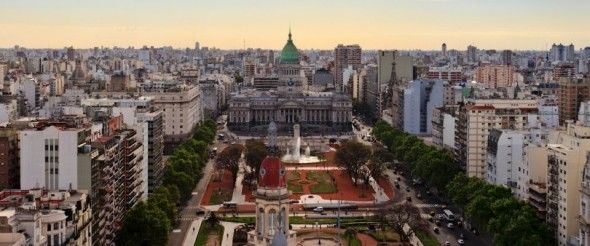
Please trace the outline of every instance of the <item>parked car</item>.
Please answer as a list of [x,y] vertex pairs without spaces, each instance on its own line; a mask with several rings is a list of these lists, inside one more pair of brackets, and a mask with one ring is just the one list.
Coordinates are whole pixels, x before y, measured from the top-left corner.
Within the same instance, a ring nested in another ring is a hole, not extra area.
[[461,245],[465,245],[465,243],[463,239],[458,239],[458,244]]
[[412,202],[412,199],[409,195],[407,198],[406,196],[406,201],[411,202]]
[[445,241],[444,245],[446,246],[450,246],[451,245],[450,242],[446,241]]
[[324,211],[323,207],[317,207],[312,210],[315,212],[316,212],[320,213]]
[[439,228],[438,227],[434,227],[433,230],[434,233],[438,234],[439,232]]
[[452,229],[454,228],[454,224],[452,223],[448,223],[447,226],[447,228]]

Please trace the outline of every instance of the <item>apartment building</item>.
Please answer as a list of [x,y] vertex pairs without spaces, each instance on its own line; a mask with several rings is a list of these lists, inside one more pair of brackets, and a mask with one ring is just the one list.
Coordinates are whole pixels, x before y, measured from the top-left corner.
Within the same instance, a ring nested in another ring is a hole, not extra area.
[[19,188],[20,184],[20,177],[18,147],[18,132],[16,128],[9,126],[4,127],[0,125],[0,188],[5,189],[15,188]]
[[514,70],[513,66],[509,65],[493,65],[484,65],[477,68],[475,75],[475,80],[479,83],[487,85],[491,88],[508,87],[513,86],[514,78],[513,80],[514,74]]
[[179,143],[190,137],[195,127],[203,120],[203,116],[201,104],[201,96],[200,89],[195,86],[189,85],[176,81],[162,81],[158,82],[152,82],[144,83],[142,89],[142,95],[153,97],[155,106],[160,108],[163,112],[164,138],[165,143]]
[[143,147],[140,142],[135,140],[136,131],[127,129],[116,129],[109,135],[104,135],[98,138],[92,144],[92,148],[97,150],[99,155],[92,169],[92,184],[91,191],[93,204],[92,205],[93,220],[92,225],[92,237],[95,245],[110,245],[114,244],[116,238],[116,234],[122,226],[125,214],[138,202],[143,194],[142,186],[143,180],[141,179],[142,173],[141,163],[143,156]]
[[579,226],[578,245],[583,246],[590,246],[590,156],[587,156],[586,161],[582,175],[582,180],[580,192],[580,201],[579,222]]
[[125,127],[136,131],[136,140],[142,143],[144,147],[142,168],[144,171],[142,175],[143,179],[147,181],[143,187],[145,197],[159,186],[162,182],[164,170],[163,152],[164,146],[163,119],[163,112],[154,106],[154,101],[152,97],[130,97],[114,99],[112,98],[90,99],[82,100],[81,104],[85,109],[86,114],[92,117],[96,117],[105,114],[112,117],[122,116]]
[[88,194],[84,191],[73,190],[67,191],[50,191],[39,189],[31,190],[6,190],[0,191],[0,225],[0,231],[4,233],[23,233],[25,240],[25,245],[46,245],[59,246],[63,245],[74,246],[88,246],[92,245],[91,228],[92,213]]
[[555,231],[558,245],[566,245],[579,236],[580,224],[578,218],[580,211],[580,191],[582,188],[582,174],[587,158],[587,154],[590,149],[590,127],[587,123],[581,122],[575,124],[572,122],[568,122],[566,129],[552,131],[550,138],[552,143],[547,145],[548,161],[547,198],[547,211],[546,218],[548,223]]
[[453,84],[458,83],[463,81],[463,73],[460,67],[430,67],[426,75],[426,79],[433,80],[444,80],[449,82]]
[[568,120],[575,120],[580,108],[580,103],[590,100],[590,78],[562,78],[558,81],[559,85],[558,92],[559,116],[559,122],[561,126]]
[[546,162],[545,153],[535,153],[535,147],[540,146],[546,146],[548,137],[548,130],[540,128],[528,128],[523,130],[499,129],[491,129],[488,139],[487,170],[486,180],[490,183],[507,187],[511,189],[515,197],[520,200],[524,200],[528,199],[529,184],[535,183],[538,184],[545,182],[546,171]]
[[538,110],[538,100],[495,99],[481,99],[467,102],[466,105],[459,109],[455,124],[456,128],[455,135],[455,155],[457,160],[465,169],[468,176],[485,179],[487,166],[486,159],[488,143],[488,137],[491,130],[495,128],[506,129],[522,129],[529,125],[529,117],[536,117]]
[[401,117],[403,121],[403,130],[408,133],[419,135],[430,135],[432,131],[433,108],[444,106],[443,105],[444,85],[444,81],[440,80],[414,80],[409,82],[404,92],[402,110],[399,110],[404,113]]
[[84,189],[88,191],[90,187],[84,184],[89,183],[89,177],[91,166],[91,162],[81,161],[87,154],[79,151],[79,146],[90,144],[91,128],[91,124],[82,118],[73,118],[69,120],[52,121],[50,120],[35,122],[35,128],[24,129],[19,132],[20,168],[20,189],[32,189],[41,188],[52,190]]

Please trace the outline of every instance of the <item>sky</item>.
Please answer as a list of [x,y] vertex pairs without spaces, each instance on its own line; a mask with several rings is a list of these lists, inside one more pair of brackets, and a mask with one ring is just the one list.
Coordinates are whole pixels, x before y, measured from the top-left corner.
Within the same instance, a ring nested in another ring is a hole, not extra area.
[[464,50],[470,44],[485,49],[546,50],[554,43],[574,44],[577,49],[590,46],[590,0],[0,0],[0,47],[12,47],[18,45],[30,48],[61,48],[72,45],[77,48],[112,47],[172,46],[177,48],[194,47],[196,40],[203,46],[233,49],[245,47],[280,49],[286,41],[290,25],[295,43],[301,49],[332,49],[339,44],[359,44],[364,49],[414,49],[437,50],[446,42],[449,49]]

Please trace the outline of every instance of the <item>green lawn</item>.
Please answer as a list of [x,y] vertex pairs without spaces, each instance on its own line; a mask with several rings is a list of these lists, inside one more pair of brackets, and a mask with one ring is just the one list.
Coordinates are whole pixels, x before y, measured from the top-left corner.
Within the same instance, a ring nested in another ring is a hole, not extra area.
[[222,204],[231,200],[233,191],[232,190],[224,189],[217,189],[219,190],[215,190],[212,195],[209,202],[209,205],[215,205]]
[[379,242],[399,242],[400,240],[400,238],[398,234],[391,230],[385,230],[387,231],[382,231],[370,232],[369,235]]
[[431,234],[429,232],[422,230],[418,229],[415,233],[416,235],[420,240],[423,244],[425,246],[438,246],[439,244],[438,240]]
[[337,188],[335,184],[332,179],[331,175],[328,172],[324,171],[309,171],[307,174],[307,179],[311,181],[315,181],[317,184],[312,185],[310,189],[313,194],[333,193],[337,192]]
[[300,181],[300,176],[299,172],[295,172],[288,172],[287,176],[288,182],[288,190],[295,194],[299,193],[303,193],[303,186],[299,183]]
[[195,246],[199,246],[206,245],[209,236],[217,234],[218,237],[220,241],[223,239],[223,235],[224,229],[220,224],[217,224],[212,227],[207,223],[203,221],[200,227],[196,240],[194,244]]
[[350,238],[352,239],[348,239],[348,246],[362,246],[362,245],[359,239],[355,238]]

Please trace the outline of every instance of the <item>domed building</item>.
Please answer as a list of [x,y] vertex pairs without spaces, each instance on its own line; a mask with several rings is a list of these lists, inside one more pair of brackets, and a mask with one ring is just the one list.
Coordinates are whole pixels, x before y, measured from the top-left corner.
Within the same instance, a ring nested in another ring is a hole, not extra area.
[[272,123],[268,127],[269,135],[269,140],[268,142],[270,155],[262,161],[258,177],[257,189],[253,192],[256,199],[256,226],[254,231],[249,232],[248,239],[249,245],[270,245],[274,246],[295,245],[296,239],[296,232],[289,230],[289,223],[290,193],[287,188],[287,180],[285,167],[279,157],[275,156],[276,150],[276,125]]
[[232,130],[245,131],[264,131],[264,127],[273,121],[277,123],[279,131],[289,131],[294,124],[300,124],[303,131],[322,132],[334,132],[351,131],[352,109],[352,102],[351,97],[343,93],[331,91],[323,92],[308,90],[308,84],[301,63],[301,55],[294,42],[289,30],[288,39],[281,52],[277,71],[278,79],[275,89],[264,91],[253,88],[246,88],[231,94],[229,102],[228,125]]

